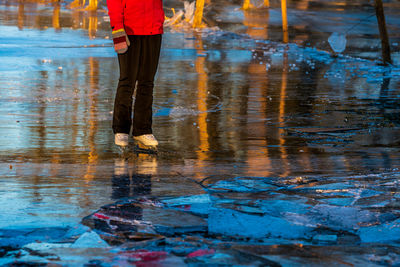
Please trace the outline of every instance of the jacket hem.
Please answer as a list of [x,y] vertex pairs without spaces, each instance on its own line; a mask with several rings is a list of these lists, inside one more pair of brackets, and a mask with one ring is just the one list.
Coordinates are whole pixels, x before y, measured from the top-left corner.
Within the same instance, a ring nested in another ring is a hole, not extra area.
[[154,35],[163,34],[164,32],[164,31],[159,29],[155,30],[143,29],[132,29],[130,28],[125,26],[125,30],[127,35]]

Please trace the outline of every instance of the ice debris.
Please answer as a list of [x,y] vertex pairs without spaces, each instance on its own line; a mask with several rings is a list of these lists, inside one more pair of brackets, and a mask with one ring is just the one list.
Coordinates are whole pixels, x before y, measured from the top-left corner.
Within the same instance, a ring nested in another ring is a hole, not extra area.
[[342,53],[346,48],[346,44],[347,42],[345,34],[335,32],[333,33],[332,33],[328,39],[328,41],[333,51],[337,53]]
[[87,232],[80,236],[71,246],[71,248],[106,248],[110,246],[97,234],[93,231],[89,232]]

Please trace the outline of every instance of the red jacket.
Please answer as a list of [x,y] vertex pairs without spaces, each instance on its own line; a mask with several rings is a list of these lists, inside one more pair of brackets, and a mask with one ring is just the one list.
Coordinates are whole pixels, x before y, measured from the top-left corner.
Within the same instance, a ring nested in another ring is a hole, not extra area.
[[112,29],[114,31],[124,28],[128,35],[149,35],[162,34],[163,32],[164,14],[162,0],[107,0],[107,5],[109,12],[108,12]]

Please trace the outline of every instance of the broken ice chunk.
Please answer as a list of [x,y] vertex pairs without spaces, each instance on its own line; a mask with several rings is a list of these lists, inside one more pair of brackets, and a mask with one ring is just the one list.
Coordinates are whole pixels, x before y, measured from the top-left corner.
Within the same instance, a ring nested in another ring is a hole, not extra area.
[[331,35],[328,39],[328,41],[333,51],[337,53],[341,53],[345,50],[347,41],[346,38],[345,34],[335,32],[331,34]]
[[85,233],[75,241],[76,242],[71,245],[72,248],[100,248],[109,247],[107,243],[96,233],[92,231],[91,232],[87,232]]

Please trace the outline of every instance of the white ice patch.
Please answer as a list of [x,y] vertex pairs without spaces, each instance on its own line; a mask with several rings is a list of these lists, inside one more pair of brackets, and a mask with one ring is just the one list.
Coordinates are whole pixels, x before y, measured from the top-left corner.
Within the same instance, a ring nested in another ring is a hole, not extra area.
[[24,248],[36,251],[47,250],[57,248],[65,248],[70,246],[70,244],[68,243],[48,243],[44,242],[40,243],[36,242],[37,243],[31,243],[24,246]]
[[76,240],[71,246],[71,248],[105,248],[110,246],[103,240],[103,238],[102,240],[98,234],[92,231],[91,232],[87,232],[85,233]]
[[331,34],[331,35],[328,39],[328,41],[333,51],[337,53],[342,53],[346,48],[346,44],[347,42],[345,34],[335,32]]

